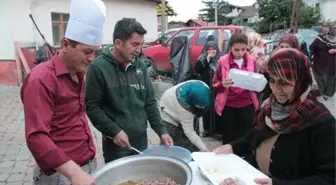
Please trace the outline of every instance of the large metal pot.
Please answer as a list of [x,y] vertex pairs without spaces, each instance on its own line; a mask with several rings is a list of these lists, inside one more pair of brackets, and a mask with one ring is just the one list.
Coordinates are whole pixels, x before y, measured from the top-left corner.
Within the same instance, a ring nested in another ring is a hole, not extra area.
[[192,171],[189,165],[183,161],[179,159],[171,157],[162,156],[142,155],[133,156],[122,158],[111,162],[98,169],[91,174],[96,181],[97,185],[118,185],[125,182],[129,180],[138,180],[142,179],[147,180],[160,178],[165,177],[170,177],[176,180],[176,182],[182,185],[190,185],[192,181]]

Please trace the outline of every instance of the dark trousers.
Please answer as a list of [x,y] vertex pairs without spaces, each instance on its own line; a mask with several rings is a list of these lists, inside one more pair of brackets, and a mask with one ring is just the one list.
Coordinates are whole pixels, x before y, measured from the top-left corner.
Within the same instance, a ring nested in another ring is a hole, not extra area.
[[[102,140],[102,145],[103,155],[105,163],[111,162],[111,161],[119,159],[125,157],[133,155],[137,155],[138,153],[125,147],[125,148],[119,146],[115,144],[114,144],[113,140],[105,137],[103,137]],[[141,151],[146,150],[148,146],[148,142],[147,133],[146,133],[141,136],[132,138],[129,138],[129,139],[131,146]]]
[[226,144],[231,142],[243,136],[253,128],[253,123],[255,115],[255,109],[253,105],[254,104],[252,104],[245,107],[237,108],[226,106],[225,107],[219,121],[220,126],[221,125],[223,144]]

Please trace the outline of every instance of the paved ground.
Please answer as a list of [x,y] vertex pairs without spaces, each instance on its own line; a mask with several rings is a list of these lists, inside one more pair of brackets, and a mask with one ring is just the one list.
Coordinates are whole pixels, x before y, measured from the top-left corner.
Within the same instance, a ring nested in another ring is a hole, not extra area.
[[[25,143],[24,120],[23,110],[20,98],[19,89],[18,87],[9,87],[0,85],[0,185],[27,185],[32,184],[32,176],[34,161]],[[101,145],[101,134],[96,129],[92,127],[92,130],[97,148],[97,160],[100,167],[103,163]],[[149,145],[156,145],[160,144],[159,138],[150,127],[148,130],[149,138]],[[221,143],[213,139],[209,138],[205,140],[209,148],[213,149]],[[161,85],[156,85],[156,88],[163,89],[170,87],[166,84]],[[157,94],[159,98],[164,90],[160,90]]]

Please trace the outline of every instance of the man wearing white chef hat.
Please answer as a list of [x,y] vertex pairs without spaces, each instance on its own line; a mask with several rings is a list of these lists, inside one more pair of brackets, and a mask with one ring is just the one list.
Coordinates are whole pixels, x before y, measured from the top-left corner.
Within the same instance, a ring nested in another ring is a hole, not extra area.
[[61,52],[50,60],[40,64],[33,69],[27,77],[21,90],[21,96],[24,107],[25,119],[26,143],[36,162],[33,179],[35,185],[96,185],[95,181],[89,174],[95,169],[94,160],[96,151],[86,115],[84,96],[85,83],[84,76],[90,63],[93,61],[96,52],[102,44],[103,38],[103,25],[105,21],[105,13],[106,9],[104,3],[100,0],[71,0],[70,18],[64,38],[61,43]]

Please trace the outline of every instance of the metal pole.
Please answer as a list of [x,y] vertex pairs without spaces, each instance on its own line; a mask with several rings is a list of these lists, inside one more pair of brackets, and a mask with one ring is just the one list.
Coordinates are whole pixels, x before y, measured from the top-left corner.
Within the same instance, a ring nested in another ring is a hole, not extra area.
[[299,19],[300,13],[300,9],[302,2],[302,0],[294,0],[294,6],[292,11],[291,22],[291,29],[292,29],[294,34],[297,33]]
[[166,31],[167,27],[166,20],[167,20],[166,15],[166,5],[165,0],[161,0],[161,6],[162,4],[161,11],[161,26],[162,24],[161,29],[161,33],[164,33]]
[[219,0],[215,0],[215,26],[218,26],[218,3],[219,5],[218,1]]

